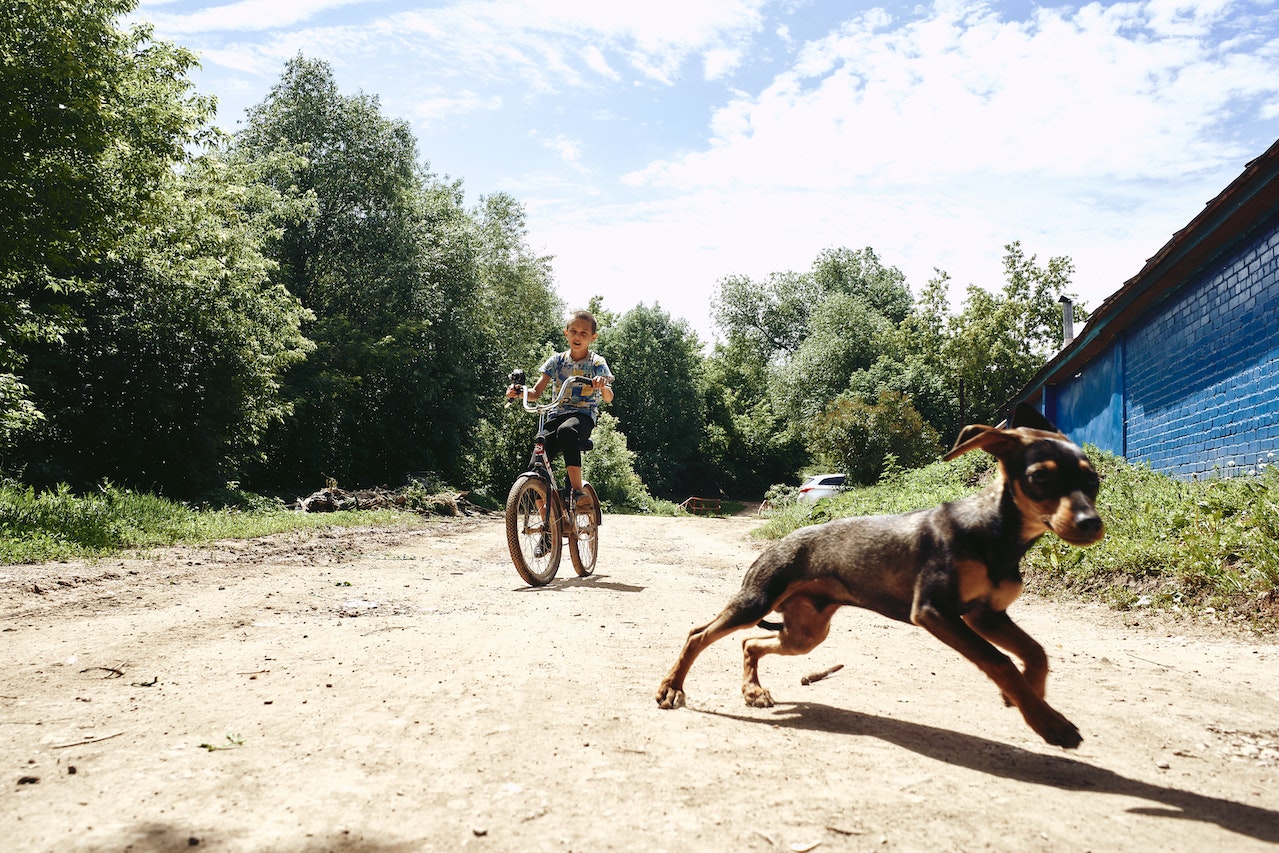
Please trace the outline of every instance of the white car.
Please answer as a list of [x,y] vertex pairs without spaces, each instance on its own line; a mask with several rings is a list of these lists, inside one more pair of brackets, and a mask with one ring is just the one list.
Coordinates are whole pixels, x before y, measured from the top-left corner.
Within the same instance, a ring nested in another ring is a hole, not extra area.
[[809,478],[799,487],[798,499],[808,501],[816,501],[822,498],[833,496],[843,491],[846,478],[845,474],[819,474]]

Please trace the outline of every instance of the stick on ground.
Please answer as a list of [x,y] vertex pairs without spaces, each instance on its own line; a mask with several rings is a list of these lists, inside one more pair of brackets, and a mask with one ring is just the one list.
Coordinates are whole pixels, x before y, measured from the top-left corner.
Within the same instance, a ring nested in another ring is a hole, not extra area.
[[842,669],[844,664],[837,664],[827,669],[807,675],[801,678],[800,683],[803,685],[808,685],[823,679]]

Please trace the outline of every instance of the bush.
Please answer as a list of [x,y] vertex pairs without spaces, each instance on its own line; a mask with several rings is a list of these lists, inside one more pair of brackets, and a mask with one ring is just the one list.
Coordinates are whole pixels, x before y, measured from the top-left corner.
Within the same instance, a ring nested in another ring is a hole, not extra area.
[[618,430],[616,418],[603,411],[592,435],[594,449],[587,454],[584,463],[584,476],[594,487],[605,510],[620,511],[653,512],[656,507],[655,501],[634,469],[635,453],[628,448],[626,436]]
[[878,482],[890,458],[896,466],[914,468],[938,457],[941,448],[936,431],[926,423],[905,395],[895,391],[883,390],[874,405],[845,397],[836,398],[813,426],[810,446],[820,463],[832,470],[844,471],[854,483],[866,485]]

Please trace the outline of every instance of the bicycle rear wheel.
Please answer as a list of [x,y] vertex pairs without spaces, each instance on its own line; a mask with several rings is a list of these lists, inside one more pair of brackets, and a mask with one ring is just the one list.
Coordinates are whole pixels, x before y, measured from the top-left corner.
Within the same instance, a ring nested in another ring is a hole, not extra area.
[[521,578],[531,586],[541,586],[550,582],[557,573],[562,551],[560,518],[546,482],[535,474],[527,473],[517,478],[508,495],[505,514],[506,537],[513,562]]
[[597,494],[593,487],[588,483],[583,485],[584,496],[578,500],[571,527],[568,532],[569,538],[569,553],[576,575],[583,577],[589,576],[594,570],[598,553],[598,531],[602,516]]

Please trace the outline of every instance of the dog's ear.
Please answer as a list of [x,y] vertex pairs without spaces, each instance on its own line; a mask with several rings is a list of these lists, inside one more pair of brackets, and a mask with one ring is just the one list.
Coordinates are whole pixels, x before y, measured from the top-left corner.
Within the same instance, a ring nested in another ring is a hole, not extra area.
[[943,461],[950,461],[963,454],[973,450],[986,450],[996,457],[1000,457],[1018,448],[1021,443],[1018,436],[1002,428],[979,424],[965,426],[961,431],[953,448],[943,456]]
[[1010,427],[1014,428],[1023,427],[1054,433],[1060,433],[1057,427],[1052,423],[1034,407],[1023,402],[1018,404],[1013,414]]

